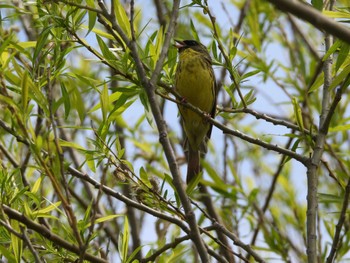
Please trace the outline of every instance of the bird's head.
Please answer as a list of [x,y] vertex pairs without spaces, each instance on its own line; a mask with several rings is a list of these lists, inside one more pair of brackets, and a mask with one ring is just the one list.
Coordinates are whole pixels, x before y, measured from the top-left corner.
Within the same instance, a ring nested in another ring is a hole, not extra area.
[[202,44],[199,42],[195,40],[175,40],[175,42],[174,46],[178,49],[179,53],[180,53],[189,48],[195,51],[203,53],[208,54],[207,48]]

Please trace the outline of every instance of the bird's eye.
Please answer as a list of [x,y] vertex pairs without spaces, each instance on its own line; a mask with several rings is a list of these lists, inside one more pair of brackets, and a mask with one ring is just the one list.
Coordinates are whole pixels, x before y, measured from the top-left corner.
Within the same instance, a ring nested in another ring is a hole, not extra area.
[[197,42],[193,40],[189,40],[188,42],[187,40],[187,45],[190,46],[196,46],[197,44]]

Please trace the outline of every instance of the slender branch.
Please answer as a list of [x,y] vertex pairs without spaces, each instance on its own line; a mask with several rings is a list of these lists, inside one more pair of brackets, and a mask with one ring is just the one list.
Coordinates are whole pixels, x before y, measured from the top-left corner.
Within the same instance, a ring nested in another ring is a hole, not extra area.
[[219,231],[220,231],[223,233],[233,241],[235,245],[239,246],[240,247],[246,251],[248,253],[258,262],[264,263],[266,261],[258,255],[251,247],[250,245],[244,243],[233,233],[232,233],[226,228],[222,225],[218,223],[214,223],[213,227]]
[[163,1],[159,0],[153,0],[154,4],[155,5],[157,14],[158,22],[161,25],[159,26],[165,27],[166,25],[166,21],[165,17],[163,13],[163,7],[165,4]]
[[350,44],[350,29],[328,18],[314,8],[308,5],[298,1],[284,0],[267,0],[271,3],[284,12],[290,13],[302,19],[307,21],[313,25],[320,30],[323,30],[329,34],[335,36],[340,39]]
[[[266,149],[274,151],[288,156],[300,162],[305,165],[306,165],[309,159],[291,150],[283,148],[277,145],[270,144],[259,139],[254,138],[247,135],[237,130],[231,129],[212,118],[209,115],[198,108],[183,100],[174,99],[165,95],[158,93],[162,97],[188,108],[202,116],[209,122],[211,123],[223,132],[223,133],[232,135],[251,143],[262,147]],[[176,97],[181,98],[176,92],[172,91],[173,94],[176,94]]]
[[185,235],[185,236],[178,238],[176,238],[171,242],[167,244],[166,244],[162,247],[149,256],[140,260],[140,263],[155,262],[156,262],[157,257],[169,249],[175,248],[178,244],[182,243],[182,242],[190,239],[190,237],[189,235]]
[[[210,194],[207,189],[207,188],[204,184],[200,183],[199,188],[201,195],[200,199],[203,204],[205,205],[208,212],[209,217],[212,222],[217,222],[221,224],[223,224],[221,219],[215,209],[215,207]],[[226,237],[221,231],[217,231],[217,235],[220,242],[220,251],[223,256],[230,262],[234,262],[233,252],[229,245],[228,241]]]
[[163,212],[159,211],[153,209],[148,206],[141,204],[110,188],[104,185],[102,185],[98,182],[86,174],[82,173],[74,168],[70,167],[68,169],[71,175],[86,181],[92,185],[96,188],[100,188],[101,186],[102,191],[107,195],[111,196],[125,203],[126,205],[131,206],[154,216],[163,219],[179,226],[184,232],[189,233],[189,229],[187,227],[181,220],[174,217],[168,215]]
[[[1,205],[2,209],[8,216],[10,218],[20,222],[28,228],[33,230],[38,233],[43,237],[51,241],[58,246],[68,250],[78,255],[80,254],[80,249],[79,247],[68,242],[66,240],[55,234],[45,227],[33,221],[24,215],[4,204]],[[88,253],[85,253],[84,258],[86,260],[97,263],[107,263],[107,261],[98,257]]]
[[[247,108],[243,108],[238,110],[230,109],[220,109],[219,107],[219,111],[225,112],[238,113],[242,112],[243,113],[247,113],[254,116],[257,120],[262,119],[273,124],[274,125],[280,125],[291,129],[295,131],[300,131],[300,127],[297,125],[286,120],[282,119],[277,119],[277,118],[270,115],[268,115],[264,113],[260,113],[252,109]],[[305,134],[311,134],[311,133],[308,129],[304,128],[301,132]]]
[[[342,207],[340,215],[338,222],[336,226],[336,229],[333,240],[331,250],[327,258],[327,263],[329,263],[334,262],[334,258],[340,241],[340,234],[345,221],[349,200],[350,194],[350,179],[348,179],[348,182],[346,186],[343,201]],[[343,92],[346,88],[345,84],[349,78],[349,74],[347,78],[344,82],[343,86],[337,90],[337,92],[335,97],[331,105],[329,113],[326,118],[324,123],[324,127],[321,129],[327,131],[330,121],[331,116],[334,112],[335,108],[339,102],[341,98],[341,96]]]
[[54,0],[54,2],[60,2],[64,4],[76,7],[80,9],[84,9],[89,11],[94,12],[97,14],[102,14],[103,12],[99,9],[97,9],[87,5],[82,5],[77,3],[73,1],[59,0]]
[[[316,141],[313,154],[307,167],[307,184],[308,188],[307,201],[307,250],[308,262],[311,263],[317,262],[318,255],[317,250],[317,216],[318,202],[317,198],[318,182],[318,176],[317,171],[319,167],[323,152],[329,125],[329,121],[325,120],[330,119],[334,112],[329,112],[330,102],[329,86],[332,80],[332,65],[333,59],[330,55],[324,63],[324,82],[322,98],[321,113],[319,123],[319,132],[316,137]],[[326,53],[332,45],[332,39],[331,35],[326,35],[325,42]],[[318,13],[315,9],[311,11]]]
[[[173,8],[168,28],[162,50],[153,73],[151,79],[147,78],[144,66],[138,54],[138,48],[135,41],[130,40],[128,37],[114,20],[110,21],[112,26],[130,49],[133,58],[135,62],[136,70],[137,74],[142,85],[145,89],[154,118],[158,129],[160,142],[163,146],[164,152],[168,162],[170,170],[173,176],[173,181],[176,188],[185,211],[187,220],[191,230],[191,237],[203,262],[208,262],[209,260],[207,250],[202,239],[201,238],[195,215],[192,209],[186,193],[183,186],[183,183],[180,176],[178,167],[172,147],[168,137],[167,136],[167,128],[155,95],[155,86],[162,68],[165,57],[170,44],[170,40],[174,32],[180,4],[180,0],[175,0],[173,4]],[[108,18],[110,17],[104,4],[103,1],[99,0],[98,3],[104,14]]]
[[340,241],[340,234],[346,218],[346,215],[349,202],[350,194],[350,179],[349,179],[346,187],[345,190],[342,207],[340,215],[336,228],[331,248],[331,250],[327,258],[326,262],[329,263],[335,262],[334,260]]
[[[251,0],[246,0],[242,8],[241,9],[240,13],[236,26],[234,27],[234,31],[236,34],[240,34],[239,33],[243,24],[243,22],[247,15],[251,2]],[[235,37],[233,41],[234,41],[235,45],[239,39]]]
[[203,10],[209,17],[212,25],[213,31],[213,33],[219,48],[224,58],[226,65],[226,67],[230,74],[230,77],[232,81],[235,85],[239,96],[241,100],[243,107],[246,108],[246,103],[243,95],[240,89],[240,87],[238,81],[235,76],[234,72],[235,70],[232,65],[232,61],[230,59],[228,54],[225,49],[223,44],[222,43],[217,29],[216,20],[208,6],[208,1],[204,0],[204,5],[202,5]]
[[311,44],[309,40],[302,31],[298,24],[296,22],[294,18],[289,14],[287,14],[289,20],[294,30],[301,38],[306,45],[310,52],[316,59],[320,59],[320,57],[317,51],[312,43]]
[[[286,158],[286,156],[282,156],[277,169],[274,174],[273,177],[271,184],[269,188],[269,191],[261,210],[262,215],[264,215],[268,208],[274,192],[276,188],[276,184],[278,179],[282,172]],[[261,217],[259,217],[258,224],[255,230],[250,244],[253,246],[254,245],[259,232],[260,231],[263,220]],[[292,138],[290,138],[287,143],[285,147],[287,149],[291,148],[290,147],[292,142]]]
[[33,255],[35,260],[35,263],[42,263],[42,260],[41,260],[39,255],[36,250],[35,250],[31,241],[27,235],[26,233],[26,229],[22,226],[21,225],[22,236],[24,241]]

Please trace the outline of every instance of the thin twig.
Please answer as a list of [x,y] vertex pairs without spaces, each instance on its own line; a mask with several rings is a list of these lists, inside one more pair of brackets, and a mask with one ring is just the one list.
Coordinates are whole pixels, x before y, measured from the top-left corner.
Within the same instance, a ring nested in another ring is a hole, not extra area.
[[153,209],[148,206],[141,204],[110,188],[106,186],[102,185],[94,179],[90,177],[86,174],[82,173],[74,168],[73,167],[69,167],[68,169],[71,174],[72,175],[76,177],[86,181],[92,185],[96,188],[101,188],[104,193],[125,203],[126,205],[131,206],[154,216],[163,219],[179,226],[184,232],[189,233],[189,230],[187,226],[179,219],[168,215],[161,211],[158,211]]
[[[333,116],[334,112],[330,112],[330,98],[329,89],[332,79],[332,56],[329,56],[324,63],[324,82],[322,98],[321,113],[319,123],[319,132],[316,137],[316,141],[313,153],[307,166],[307,184],[308,188],[307,201],[307,250],[308,262],[312,263],[316,262],[318,257],[317,246],[317,214],[318,202],[317,198],[318,182],[318,176],[317,171],[319,167],[323,152],[329,125],[329,122],[325,122]],[[332,44],[332,39],[331,35],[326,35],[325,42],[325,51],[328,51]]]
[[[79,255],[80,251],[79,247],[66,241],[66,240],[55,234],[45,227],[33,221],[23,214],[22,214],[6,205],[2,204],[1,208],[8,216],[10,218],[22,223],[28,228],[33,230],[38,233],[43,237],[49,240],[58,246],[68,250],[78,255]],[[106,263],[109,262],[96,256],[88,253],[86,253],[84,259],[92,262],[99,263]]]
[[[270,144],[259,139],[254,138],[247,135],[237,130],[231,129],[212,118],[209,115],[198,108],[183,100],[178,100],[162,94],[158,93],[162,97],[188,108],[202,116],[209,122],[211,123],[223,132],[223,133],[232,135],[251,143],[262,147],[266,149],[274,151],[278,153],[286,155],[300,162],[305,165],[306,165],[309,159],[308,158],[297,153],[291,150],[283,148],[277,145]],[[176,94],[176,91],[171,93]]]
[[251,247],[250,245],[244,243],[233,233],[232,233],[222,225],[218,224],[219,223],[214,223],[214,225],[213,225],[217,230],[222,232],[234,242],[234,244],[240,247],[250,254],[251,254],[254,259],[258,262],[260,262],[262,263],[266,261],[258,255]]

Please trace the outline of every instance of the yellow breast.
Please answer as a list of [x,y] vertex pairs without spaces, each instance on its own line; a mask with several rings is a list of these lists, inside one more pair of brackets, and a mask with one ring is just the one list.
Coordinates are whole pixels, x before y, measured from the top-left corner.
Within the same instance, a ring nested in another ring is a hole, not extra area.
[[[210,114],[214,106],[215,100],[215,77],[210,62],[198,52],[191,49],[185,49],[180,55],[176,76],[176,89],[183,99],[207,113]],[[179,108],[184,124],[184,128],[190,145],[194,150],[198,150],[205,137],[211,125],[202,117],[189,109],[180,106]]]
[[185,100],[195,106],[206,112],[210,113],[213,106],[215,93],[214,86],[214,77],[212,69],[210,63],[199,53],[190,49],[188,49],[183,52],[180,55],[176,77],[176,89]]

